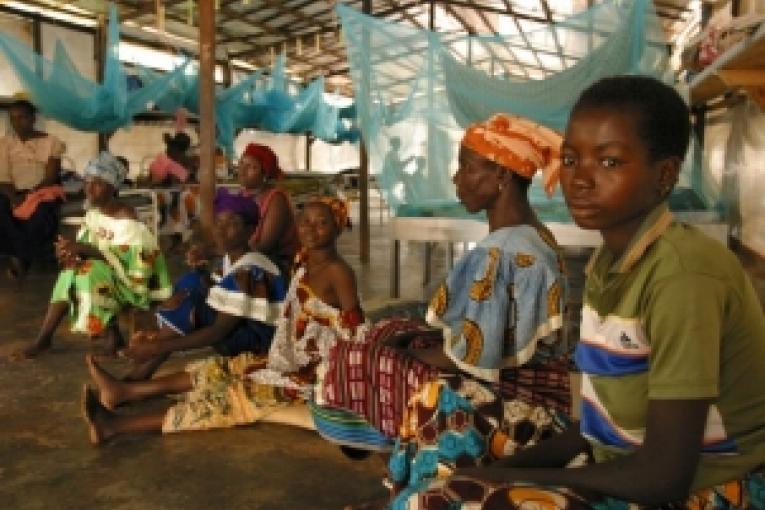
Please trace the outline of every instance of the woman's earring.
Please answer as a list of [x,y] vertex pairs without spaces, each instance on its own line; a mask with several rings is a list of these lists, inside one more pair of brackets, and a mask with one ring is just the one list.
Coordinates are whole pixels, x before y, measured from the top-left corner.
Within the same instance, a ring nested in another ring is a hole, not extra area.
[[498,189],[500,193],[503,189],[503,185],[500,183],[499,182]]

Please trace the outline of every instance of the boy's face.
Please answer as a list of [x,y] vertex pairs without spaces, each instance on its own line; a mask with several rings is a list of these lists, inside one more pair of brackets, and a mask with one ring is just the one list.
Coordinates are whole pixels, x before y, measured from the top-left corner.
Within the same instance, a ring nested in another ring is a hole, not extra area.
[[604,108],[575,111],[569,121],[562,149],[561,185],[570,212],[577,225],[586,229],[600,230],[605,233],[615,229],[637,229],[644,218],[665,196],[668,187],[674,180],[667,181],[668,159],[653,163],[649,161],[648,148],[638,135],[634,112],[627,110],[619,111]]
[[297,227],[300,240],[303,247],[307,249],[315,249],[329,247],[334,243],[338,235],[338,231],[334,217],[328,205],[320,204],[306,204],[303,212],[299,215]]
[[227,253],[234,250],[246,248],[249,237],[249,232],[247,226],[240,216],[230,211],[223,211],[216,214],[215,219],[214,232],[214,236],[217,247],[221,253]]
[[500,181],[497,174],[498,170],[482,157],[469,149],[460,146],[458,158],[458,169],[452,180],[456,187],[456,193],[459,200],[469,212],[473,213],[487,209],[493,204],[499,193],[499,187]]

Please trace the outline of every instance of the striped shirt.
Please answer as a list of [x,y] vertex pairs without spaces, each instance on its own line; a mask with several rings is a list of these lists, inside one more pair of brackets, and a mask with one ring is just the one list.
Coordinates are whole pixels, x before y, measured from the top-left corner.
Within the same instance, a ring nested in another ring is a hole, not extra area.
[[755,291],[735,256],[723,246],[692,227],[675,222],[666,204],[662,204],[649,214],[621,257],[617,259],[605,246],[595,252],[587,266],[580,341],[576,349],[576,362],[582,373],[582,398],[581,423],[582,433],[591,443],[598,463],[632,451],[642,444],[649,400],[676,399],[711,399],[701,456],[693,486],[695,490],[734,479],[765,462],[765,318]]

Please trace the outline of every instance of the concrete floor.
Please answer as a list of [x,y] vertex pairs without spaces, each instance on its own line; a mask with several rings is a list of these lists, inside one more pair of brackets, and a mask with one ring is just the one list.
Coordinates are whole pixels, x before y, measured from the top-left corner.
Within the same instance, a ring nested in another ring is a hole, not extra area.
[[[90,446],[79,409],[79,392],[87,377],[83,357],[90,347],[88,340],[68,333],[62,326],[52,351],[34,362],[10,363],[4,356],[33,336],[39,325],[55,275],[36,272],[30,276],[24,293],[16,290],[4,279],[0,279],[0,509],[189,509],[338,509],[347,504],[385,495],[380,480],[384,465],[378,457],[354,462],[310,431],[263,423],[240,429],[179,434],[171,436],[139,436],[117,439],[100,448]],[[372,264],[362,267],[358,258],[357,229],[343,235],[340,248],[357,271],[361,293],[367,307],[385,302],[388,294],[389,249],[384,225],[372,226]],[[414,244],[403,250],[402,297],[421,300],[428,293],[421,284],[422,244]],[[765,268],[762,263],[744,258],[762,297],[765,302]],[[569,259],[571,272],[576,276],[588,254],[571,252]],[[443,251],[435,250],[434,279],[436,283],[445,272]],[[117,374],[127,367],[118,359],[105,365]],[[179,369],[189,358],[174,358],[166,369]]]

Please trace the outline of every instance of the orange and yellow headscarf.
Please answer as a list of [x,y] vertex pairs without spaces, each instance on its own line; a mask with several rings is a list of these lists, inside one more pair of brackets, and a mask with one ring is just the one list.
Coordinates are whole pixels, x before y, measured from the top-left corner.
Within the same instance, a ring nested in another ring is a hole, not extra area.
[[342,231],[346,227],[348,218],[348,206],[346,202],[340,198],[329,196],[322,196],[311,199],[309,203],[319,203],[327,205],[330,209],[339,231]]
[[499,113],[485,121],[469,126],[464,135],[461,144],[502,167],[529,179],[533,177],[537,170],[542,170],[544,188],[548,195],[552,194],[559,177],[560,169],[560,149],[563,138],[557,132],[533,122],[525,118],[509,114]]

